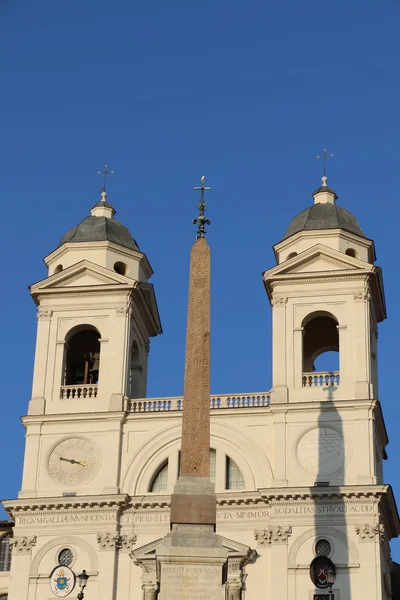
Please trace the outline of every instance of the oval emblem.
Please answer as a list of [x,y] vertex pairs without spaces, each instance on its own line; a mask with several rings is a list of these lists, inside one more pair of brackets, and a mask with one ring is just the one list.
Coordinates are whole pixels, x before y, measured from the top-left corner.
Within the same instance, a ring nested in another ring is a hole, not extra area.
[[50,584],[51,590],[55,596],[60,597],[65,597],[69,595],[74,589],[76,580],[75,575],[69,567],[58,565],[52,572],[50,578]]

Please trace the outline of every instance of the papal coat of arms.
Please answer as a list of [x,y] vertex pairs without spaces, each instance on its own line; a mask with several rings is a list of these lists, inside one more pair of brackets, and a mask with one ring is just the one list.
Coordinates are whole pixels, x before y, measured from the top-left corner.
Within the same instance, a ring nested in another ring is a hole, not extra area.
[[58,565],[53,571],[50,578],[50,586],[52,591],[55,596],[60,597],[65,597],[69,595],[74,588],[75,584],[75,575],[69,567],[63,566]]

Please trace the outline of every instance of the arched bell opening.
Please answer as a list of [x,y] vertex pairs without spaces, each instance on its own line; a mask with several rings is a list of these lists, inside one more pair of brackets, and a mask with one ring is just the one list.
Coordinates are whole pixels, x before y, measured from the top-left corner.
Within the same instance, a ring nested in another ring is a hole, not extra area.
[[131,348],[130,359],[130,398],[134,399],[143,397],[142,381],[143,367],[141,361],[140,352],[139,347],[136,341],[133,341]]
[[99,376],[100,356],[100,333],[94,327],[87,325],[72,330],[67,337],[66,344],[65,369],[65,386],[78,385],[94,385],[98,383]]
[[303,386],[334,385],[339,384],[339,341],[338,320],[331,314],[325,311],[321,311],[310,315],[303,321],[303,353],[302,358]]

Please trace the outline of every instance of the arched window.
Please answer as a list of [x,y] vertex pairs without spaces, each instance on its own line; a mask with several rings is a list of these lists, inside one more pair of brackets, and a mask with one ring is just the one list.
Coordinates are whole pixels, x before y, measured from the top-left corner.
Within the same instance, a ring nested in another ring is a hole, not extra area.
[[345,252],[345,254],[350,256],[354,258],[358,258],[358,254],[356,250],[352,248],[348,248]]
[[64,265],[60,264],[56,266],[54,270],[54,274],[56,274],[62,271],[63,270],[63,266]]
[[143,371],[140,358],[140,353],[138,345],[136,341],[133,341],[131,348],[130,363],[130,398],[139,398],[144,396],[142,388],[142,371]]
[[149,491],[158,493],[162,494],[167,493],[168,487],[168,461],[163,464],[157,472],[152,481]]
[[0,572],[5,572],[10,571],[11,561],[11,534],[6,534],[0,538]]
[[243,476],[237,465],[231,458],[227,456],[226,459],[226,490],[239,490],[244,489],[245,485]]
[[315,552],[316,556],[324,556],[328,557],[330,555],[331,551],[331,545],[329,541],[325,539],[322,539],[318,540],[315,546]]
[[303,335],[303,373],[308,373],[316,371],[321,372],[333,372],[339,370],[339,336],[336,319],[329,313],[322,311],[308,316],[304,326]]
[[287,260],[289,260],[295,257],[296,255],[297,257],[297,252],[292,252],[287,256]]
[[[240,490],[245,488],[245,482],[242,474],[236,463],[228,456],[226,455],[225,490]],[[149,487],[149,491],[162,494],[168,493],[168,461],[165,461],[160,467],[153,478]],[[214,449],[210,449],[210,480],[215,484],[216,480],[224,480],[223,473],[218,473],[217,460],[217,451]],[[180,451],[179,454],[179,458],[178,463],[180,463]]]
[[97,330],[90,326],[82,326],[74,333],[67,340],[65,376],[65,385],[97,384],[99,376],[100,348],[100,334]]

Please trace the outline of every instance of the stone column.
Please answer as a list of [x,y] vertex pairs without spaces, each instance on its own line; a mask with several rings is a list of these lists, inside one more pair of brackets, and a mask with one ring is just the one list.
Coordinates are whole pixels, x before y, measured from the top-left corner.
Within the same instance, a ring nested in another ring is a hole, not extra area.
[[273,576],[271,579],[271,599],[288,600],[288,539],[292,532],[291,526],[272,526],[262,530],[255,530],[255,537],[260,547],[270,547],[270,566]]
[[243,575],[242,566],[243,558],[228,558],[228,572],[226,586],[226,596],[227,600],[241,600],[241,593],[243,582]]
[[120,543],[120,538],[115,532],[107,533],[102,532],[97,534],[97,539],[99,546],[98,563],[99,577],[98,596],[97,600],[109,600],[114,597],[114,593],[116,572],[116,553]]
[[32,549],[36,544],[36,536],[22,536],[20,537],[15,537],[11,540],[12,550],[12,555],[11,572],[9,592],[9,600],[28,600],[29,578],[30,567],[31,561]]
[[48,363],[49,342],[52,312],[41,308],[37,314],[38,323],[34,367],[32,397],[29,404],[28,415],[43,414],[45,410],[45,390],[46,374]]

